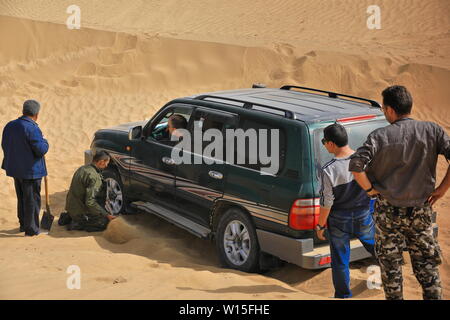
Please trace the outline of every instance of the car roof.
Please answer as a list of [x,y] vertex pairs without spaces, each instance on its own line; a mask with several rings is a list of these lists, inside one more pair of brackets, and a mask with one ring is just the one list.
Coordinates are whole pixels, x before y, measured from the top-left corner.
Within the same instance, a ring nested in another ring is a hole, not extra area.
[[[290,118],[307,122],[314,122],[361,116],[371,114],[379,116],[383,115],[378,103],[374,101],[361,98],[338,94],[331,92],[314,89],[308,89],[323,93],[328,93],[327,95],[287,89],[267,88],[249,88],[251,89],[228,90],[205,93],[188,97],[189,98],[216,102],[238,106],[244,106],[245,102],[250,105],[249,109],[258,109],[262,111],[270,112],[272,111],[263,109],[273,109],[273,113],[278,114],[284,111],[290,114]],[[354,98],[350,99],[340,98],[340,96]],[[359,101],[353,99],[360,99],[366,101]],[[266,107],[261,110],[260,106]]]

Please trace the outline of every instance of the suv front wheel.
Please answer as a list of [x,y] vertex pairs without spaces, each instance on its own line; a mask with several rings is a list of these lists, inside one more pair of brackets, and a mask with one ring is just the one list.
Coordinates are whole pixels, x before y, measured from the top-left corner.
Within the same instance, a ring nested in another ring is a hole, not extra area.
[[126,209],[127,201],[124,193],[124,189],[119,175],[114,168],[108,167],[102,174],[104,179],[106,183],[106,194],[105,209],[112,215],[116,216],[120,214],[124,214]]
[[216,245],[221,262],[226,266],[235,269],[246,272],[253,272],[257,271],[259,262],[259,256],[260,252],[256,232],[250,217],[237,208],[229,208],[222,216],[219,221],[216,236]]

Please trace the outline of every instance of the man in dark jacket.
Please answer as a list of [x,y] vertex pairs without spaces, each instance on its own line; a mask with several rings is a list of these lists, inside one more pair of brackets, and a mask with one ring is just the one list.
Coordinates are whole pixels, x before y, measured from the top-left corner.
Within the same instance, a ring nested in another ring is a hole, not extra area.
[[404,86],[392,86],[383,91],[383,111],[390,125],[376,130],[369,135],[364,145],[353,155],[348,168],[353,172],[356,180],[369,196],[378,195],[374,216],[376,225],[375,240],[375,252],[379,262],[384,291],[387,299],[403,299],[403,281],[402,274],[403,252],[405,247],[409,252],[414,273],[422,288],[424,299],[442,299],[442,289],[438,266],[442,263],[442,254],[438,243],[433,234],[433,225],[432,221],[433,211],[432,206],[438,199],[442,198],[450,187],[450,166],[448,167],[446,176],[436,189],[436,168],[438,155],[443,155],[450,161],[450,138],[442,127],[432,122],[418,121],[410,118],[413,102],[411,95]]
[[100,172],[108,166],[110,159],[109,155],[105,151],[100,151],[94,155],[93,161],[91,164],[80,167],[74,174],[66,200],[66,212],[70,215],[71,221],[67,228],[70,230],[84,230],[90,232],[102,231],[105,230],[110,220],[116,218],[109,214],[101,204],[102,196],[106,191],[103,187],[103,178]]
[[14,178],[16,192],[18,200],[18,217],[20,225],[20,232],[25,232],[25,236],[33,236],[39,234],[39,215],[41,204],[40,194],[42,177],[47,175],[46,166],[44,156],[48,151],[49,147],[47,140],[43,138],[43,135],[36,122],[37,121],[40,108],[40,104],[36,101],[32,100],[26,100],[23,105],[23,116],[15,120],[8,123],[4,129],[2,139],[2,147],[4,154],[4,158],[2,164],[2,169],[6,170],[6,175]]

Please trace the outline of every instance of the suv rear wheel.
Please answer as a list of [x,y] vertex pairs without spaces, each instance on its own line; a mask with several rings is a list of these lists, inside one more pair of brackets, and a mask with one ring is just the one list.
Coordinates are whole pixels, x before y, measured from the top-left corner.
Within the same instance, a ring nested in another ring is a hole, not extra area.
[[259,256],[260,252],[256,232],[250,217],[237,208],[229,208],[222,216],[219,221],[217,230],[216,245],[221,262],[226,266],[235,269],[246,272],[253,272],[257,271],[259,262]]
[[124,189],[119,175],[115,169],[109,167],[104,170],[102,174],[104,179],[106,183],[106,196],[105,207],[107,211],[111,214],[115,216],[126,213],[125,210],[126,210],[127,200],[124,193]]

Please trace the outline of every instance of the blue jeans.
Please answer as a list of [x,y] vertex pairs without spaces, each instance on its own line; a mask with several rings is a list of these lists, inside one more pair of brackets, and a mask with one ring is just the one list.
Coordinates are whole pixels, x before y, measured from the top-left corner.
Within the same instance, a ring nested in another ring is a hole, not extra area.
[[348,298],[352,297],[352,293],[350,289],[350,273],[349,269],[350,255],[350,240],[355,237],[359,239],[367,251],[374,256],[374,239],[375,229],[371,211],[368,207],[367,209],[355,211],[332,211],[328,218],[328,234],[330,245],[332,274],[333,282],[335,289],[335,298]]

